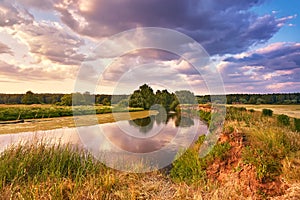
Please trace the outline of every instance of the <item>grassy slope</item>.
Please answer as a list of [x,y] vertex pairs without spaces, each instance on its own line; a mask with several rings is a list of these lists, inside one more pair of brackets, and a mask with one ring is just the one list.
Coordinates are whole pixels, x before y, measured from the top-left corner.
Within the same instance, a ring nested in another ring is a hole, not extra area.
[[226,122],[219,141],[210,154],[201,160],[198,156],[198,150],[204,138],[202,138],[181,157],[174,162],[174,166],[169,176],[158,171],[144,174],[133,174],[117,171],[107,168],[90,157],[81,158],[82,154],[63,148],[46,148],[42,145],[37,147],[31,146],[24,148],[18,148],[7,151],[0,158],[0,196],[4,199],[51,199],[153,199],[258,199],[277,196],[278,199],[299,198],[300,190],[300,134],[294,131],[292,125],[284,126],[278,123],[276,117],[263,117],[260,112],[252,112],[231,108],[227,112]]

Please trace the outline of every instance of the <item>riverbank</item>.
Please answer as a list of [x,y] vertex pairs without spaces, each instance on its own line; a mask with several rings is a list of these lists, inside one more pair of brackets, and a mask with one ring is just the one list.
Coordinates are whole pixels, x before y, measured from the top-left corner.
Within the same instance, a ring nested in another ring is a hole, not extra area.
[[123,120],[131,120],[140,118],[144,118],[152,114],[155,114],[155,111],[139,111],[135,112],[129,112],[111,113],[92,115],[65,117],[48,118],[38,119],[32,119],[24,120],[24,123],[10,124],[0,124],[0,134],[16,133],[23,132],[33,132],[43,130],[49,130],[67,127],[71,128],[77,126],[86,126],[95,125],[95,116],[97,119],[99,124],[108,123]]

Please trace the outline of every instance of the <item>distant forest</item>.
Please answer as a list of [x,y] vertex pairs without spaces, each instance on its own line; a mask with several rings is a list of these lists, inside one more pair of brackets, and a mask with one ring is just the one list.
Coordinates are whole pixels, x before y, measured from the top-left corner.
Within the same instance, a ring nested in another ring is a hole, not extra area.
[[64,105],[68,105],[68,106],[72,105],[72,95],[76,95],[78,100],[79,99],[83,100],[88,104],[94,103],[107,105],[119,103],[121,100],[130,98],[129,97],[129,95],[114,95],[112,99],[112,95],[101,94],[93,95],[87,92],[82,94],[78,93],[70,94],[62,94],[42,93],[40,94],[29,91],[25,93],[27,94],[1,94],[0,92],[0,104],[49,104]]
[[[300,104],[300,93],[275,93],[273,94],[230,94],[226,95],[227,100],[227,104]],[[203,96],[197,96],[197,98],[198,102],[202,104],[209,103],[210,101],[210,95],[207,95]]]
[[[24,94],[0,94],[0,104],[45,104],[68,105],[72,105],[72,94],[53,94],[48,93],[40,94],[29,91]],[[300,104],[300,93],[275,93],[273,94],[232,94],[226,95],[228,105],[229,104]],[[105,105],[118,104],[121,100],[129,98],[129,95],[113,95],[100,94],[92,95],[87,92],[82,94],[78,93],[73,94],[77,96],[84,101],[89,101],[89,103],[103,104]],[[201,96],[199,95],[195,97],[200,104],[210,103],[211,99],[211,95],[207,95]]]

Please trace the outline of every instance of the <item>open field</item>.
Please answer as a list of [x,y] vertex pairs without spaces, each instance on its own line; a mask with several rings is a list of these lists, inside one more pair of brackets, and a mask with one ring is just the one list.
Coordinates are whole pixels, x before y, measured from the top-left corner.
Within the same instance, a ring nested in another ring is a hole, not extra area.
[[72,127],[79,126],[83,126],[94,125],[98,122],[95,122],[95,116],[96,116],[99,124],[106,123],[110,123],[115,121],[135,119],[140,118],[144,118],[150,115],[153,111],[140,111],[136,112],[132,112],[110,113],[94,115],[90,115],[70,117],[61,117],[51,118],[37,119],[25,120],[25,123],[11,124],[0,124],[0,134],[16,133],[23,132],[33,132],[39,130],[48,130],[66,127]]
[[275,105],[265,104],[259,105],[241,104],[237,104],[233,105],[229,105],[227,106],[244,107],[248,109],[253,109],[257,111],[262,111],[262,109],[269,109],[273,110],[274,114],[283,114],[287,115],[291,117],[298,118],[300,118],[300,105]]

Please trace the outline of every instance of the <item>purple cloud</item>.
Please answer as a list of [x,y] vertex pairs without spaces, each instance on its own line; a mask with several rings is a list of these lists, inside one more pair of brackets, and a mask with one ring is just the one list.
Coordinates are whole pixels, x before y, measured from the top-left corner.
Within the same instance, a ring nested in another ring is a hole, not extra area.
[[224,60],[226,61],[243,65],[254,66],[264,66],[264,71],[281,70],[290,70],[294,69],[299,68],[300,64],[300,43],[276,43],[268,46],[264,48],[256,50],[248,55],[241,58],[230,57]]
[[222,1],[212,0],[208,1],[202,0],[164,0],[163,3],[159,0],[136,0],[108,1],[92,0],[88,3],[78,0],[73,0],[72,3],[64,3],[56,4],[55,9],[60,12],[62,21],[79,34],[99,38],[107,37],[125,30],[138,27],[164,27],[174,29],[182,32],[192,37],[202,44],[211,55],[219,54],[236,53],[247,50],[249,46],[268,41],[280,28],[289,18],[282,18],[278,19],[273,15],[258,16],[249,10],[254,6],[259,5],[265,1],[251,0],[236,0]]
[[[300,43],[275,43],[254,51],[245,53],[241,55],[226,58],[220,68],[222,69],[222,73],[225,84],[231,87],[236,87],[239,91],[252,92],[278,91],[288,85],[285,92],[298,90],[300,81]],[[245,87],[241,87],[244,83],[248,86],[249,90]]]
[[0,27],[12,27],[13,25],[20,24],[28,24],[33,22],[33,16],[25,9],[18,9],[14,6],[13,6],[11,1],[4,0],[0,2]]

